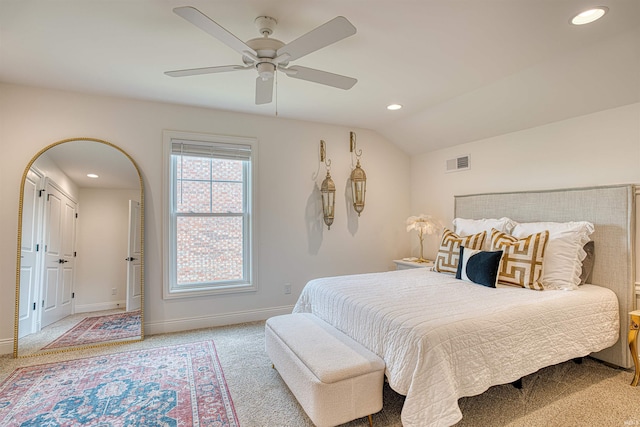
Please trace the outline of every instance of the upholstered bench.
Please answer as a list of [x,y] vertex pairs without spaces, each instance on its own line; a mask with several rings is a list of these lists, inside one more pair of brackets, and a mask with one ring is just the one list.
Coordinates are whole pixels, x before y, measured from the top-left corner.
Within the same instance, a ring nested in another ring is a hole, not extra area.
[[319,427],[339,425],[361,417],[369,416],[369,423],[373,422],[370,415],[382,410],[382,393],[385,364],[383,360],[346,335],[314,315],[306,313],[298,313],[273,317],[267,320],[265,329],[266,351],[278,372],[314,424]]

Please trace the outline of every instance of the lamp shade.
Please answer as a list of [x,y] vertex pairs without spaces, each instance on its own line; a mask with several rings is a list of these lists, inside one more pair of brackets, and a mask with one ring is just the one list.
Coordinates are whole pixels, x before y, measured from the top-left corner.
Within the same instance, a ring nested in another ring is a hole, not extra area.
[[353,201],[354,210],[360,215],[363,210],[365,205],[366,185],[366,175],[365,171],[361,167],[359,158],[357,161],[356,167],[352,170],[350,180],[351,178],[351,187],[352,191]]
[[327,169],[327,174],[321,185],[322,204],[323,210],[323,216],[325,224],[327,225],[329,230],[332,224],[334,219],[335,201],[335,196],[336,188],[328,170]]

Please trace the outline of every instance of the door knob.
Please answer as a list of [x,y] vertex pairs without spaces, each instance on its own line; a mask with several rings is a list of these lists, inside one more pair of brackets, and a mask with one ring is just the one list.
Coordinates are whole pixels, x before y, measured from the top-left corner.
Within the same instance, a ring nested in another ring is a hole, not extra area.
[[61,264],[69,262],[67,261],[69,260],[59,259],[58,263]]
[[129,257],[124,259],[126,260],[124,261],[133,261],[137,259],[133,257]]

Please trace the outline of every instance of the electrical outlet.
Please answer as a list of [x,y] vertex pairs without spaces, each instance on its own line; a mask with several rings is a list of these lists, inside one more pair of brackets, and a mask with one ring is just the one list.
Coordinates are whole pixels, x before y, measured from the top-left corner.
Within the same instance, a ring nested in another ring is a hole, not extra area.
[[111,294],[113,295],[117,295],[117,288],[112,288],[112,290]]
[[287,284],[284,285],[284,294],[291,294],[291,285],[287,283]]

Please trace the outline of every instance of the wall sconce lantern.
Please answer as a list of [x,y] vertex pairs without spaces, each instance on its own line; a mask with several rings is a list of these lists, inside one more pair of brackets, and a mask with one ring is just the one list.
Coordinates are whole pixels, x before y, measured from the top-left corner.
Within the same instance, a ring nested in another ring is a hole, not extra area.
[[320,160],[325,163],[327,174],[326,172],[326,177],[323,181],[320,189],[322,197],[323,216],[324,222],[328,227],[329,231],[334,220],[335,202],[335,196],[336,188],[330,174],[331,159],[326,159],[326,152],[325,143],[322,139],[320,142]]
[[365,205],[366,185],[366,173],[361,167],[360,162],[360,158],[362,154],[362,150],[356,150],[356,136],[355,132],[350,132],[350,152],[356,154],[357,163],[354,169],[352,170],[350,178],[354,210],[360,215],[363,210]]

